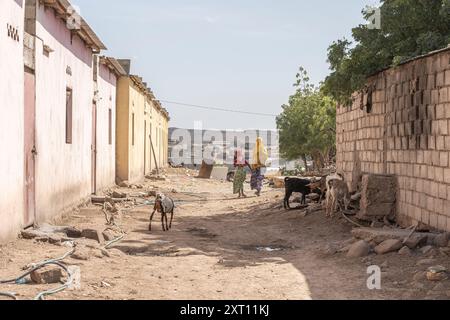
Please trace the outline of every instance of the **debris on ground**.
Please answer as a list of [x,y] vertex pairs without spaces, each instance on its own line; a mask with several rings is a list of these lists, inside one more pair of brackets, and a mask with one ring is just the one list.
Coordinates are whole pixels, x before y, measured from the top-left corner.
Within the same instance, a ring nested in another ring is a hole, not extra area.
[[442,266],[434,266],[429,268],[428,269],[426,276],[427,274],[427,279],[430,281],[443,281],[448,279],[448,273],[446,268]]
[[36,284],[50,284],[61,283],[64,276],[61,268],[57,266],[50,265],[41,269],[33,271],[30,275],[32,281]]

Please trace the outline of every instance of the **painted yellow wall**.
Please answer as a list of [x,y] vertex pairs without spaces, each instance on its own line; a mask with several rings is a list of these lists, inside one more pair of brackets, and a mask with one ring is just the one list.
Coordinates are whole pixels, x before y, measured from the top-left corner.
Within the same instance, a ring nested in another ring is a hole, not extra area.
[[129,164],[128,165],[129,147],[129,93],[130,79],[127,77],[119,77],[117,88],[116,127],[116,173],[118,182],[128,180]]
[[[168,138],[168,125],[167,120],[155,106],[148,96],[147,92],[144,92],[136,86],[130,77],[121,77],[118,82],[117,115],[116,140],[117,138],[116,154],[117,178],[118,182],[123,181],[128,181],[132,183],[140,181],[157,167],[162,168],[167,166]],[[133,113],[134,115],[134,140],[133,137]],[[152,144],[156,155],[154,155],[151,148]],[[153,143],[150,142],[150,135]]]

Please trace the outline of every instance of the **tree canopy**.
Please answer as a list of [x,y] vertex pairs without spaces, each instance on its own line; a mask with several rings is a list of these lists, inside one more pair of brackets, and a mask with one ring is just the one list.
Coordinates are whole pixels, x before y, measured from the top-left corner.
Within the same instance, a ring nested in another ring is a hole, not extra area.
[[[352,93],[362,88],[367,77],[387,67],[397,65],[401,62],[437,49],[444,48],[450,43],[450,0],[382,0],[379,10],[381,21],[381,29],[371,28],[367,25],[360,25],[352,30],[354,42],[344,38],[333,42],[328,50],[328,61],[330,65],[331,73],[326,79],[323,86],[324,94],[329,95],[342,104],[348,104]],[[362,12],[365,19],[369,21],[373,15],[373,11],[366,8]]]
[[283,106],[283,112],[277,119],[277,126],[279,130],[280,138],[280,151],[283,157],[288,160],[294,160],[311,156],[314,160],[322,162],[327,156],[335,144],[335,129],[336,111],[335,104],[332,99],[324,95],[319,88],[311,84],[307,73],[305,69],[301,68],[296,77],[296,81],[295,85],[296,91],[289,99],[288,104]]

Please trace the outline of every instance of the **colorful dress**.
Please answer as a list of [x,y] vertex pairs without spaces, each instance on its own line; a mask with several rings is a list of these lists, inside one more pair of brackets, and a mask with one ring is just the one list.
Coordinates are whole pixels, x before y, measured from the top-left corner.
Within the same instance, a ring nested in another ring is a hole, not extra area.
[[254,190],[256,190],[259,194],[261,191],[263,186],[264,176],[261,172],[261,167],[259,167],[252,170],[251,183],[251,189]]
[[239,194],[244,193],[244,183],[246,179],[246,172],[244,168],[245,167],[239,166],[238,165],[234,178],[233,186],[234,194]]

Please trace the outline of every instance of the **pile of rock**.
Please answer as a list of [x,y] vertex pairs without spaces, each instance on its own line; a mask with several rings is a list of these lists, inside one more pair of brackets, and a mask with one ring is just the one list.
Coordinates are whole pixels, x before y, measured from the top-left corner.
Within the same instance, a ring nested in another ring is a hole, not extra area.
[[380,255],[396,252],[401,255],[411,255],[417,252],[422,254],[431,256],[436,252],[437,248],[443,253],[450,255],[450,233],[443,233],[439,234],[431,233],[411,232],[411,230],[385,228],[381,229],[365,228],[358,228],[351,231],[355,242],[345,247],[342,251],[347,252],[347,256],[351,258],[365,257],[372,253]]

